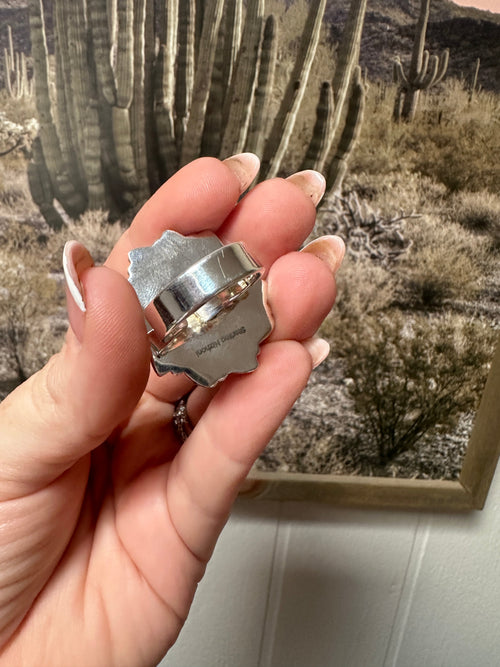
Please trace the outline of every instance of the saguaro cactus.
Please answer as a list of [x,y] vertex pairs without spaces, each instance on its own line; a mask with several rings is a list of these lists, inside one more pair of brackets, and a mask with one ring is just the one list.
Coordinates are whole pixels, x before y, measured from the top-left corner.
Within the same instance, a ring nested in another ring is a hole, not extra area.
[[394,77],[398,87],[393,114],[394,121],[402,119],[409,122],[413,121],[417,107],[420,91],[428,89],[442,80],[447,70],[450,51],[446,50],[439,56],[430,56],[429,51],[424,49],[429,12],[430,0],[421,0],[420,12],[416,27],[412,53],[408,74],[405,73],[399,57],[394,60]]
[[[74,218],[88,208],[106,208],[119,216],[123,210],[136,207],[182,164],[204,153],[224,157],[243,150],[252,150],[264,158],[261,179],[281,173],[318,44],[326,0],[312,0],[295,63],[276,118],[269,118],[278,48],[277,22],[273,15],[265,15],[265,0],[71,0],[53,0],[55,51],[55,96],[48,94],[54,83],[50,78],[42,0],[29,0],[31,37],[40,131],[29,174],[34,198],[51,226],[62,225],[54,199]],[[329,101],[328,121],[321,130],[323,140],[311,143],[309,157],[317,168],[327,173],[340,146],[346,145],[345,159],[356,133],[348,120],[345,129],[351,140],[335,137],[351,89],[352,71],[357,61],[366,0],[351,0],[349,17],[344,32],[334,86],[335,108]]]

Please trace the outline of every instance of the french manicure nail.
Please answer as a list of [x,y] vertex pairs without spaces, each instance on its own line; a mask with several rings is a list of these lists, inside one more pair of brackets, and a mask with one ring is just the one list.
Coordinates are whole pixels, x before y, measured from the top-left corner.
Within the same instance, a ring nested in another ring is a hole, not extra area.
[[337,272],[342,262],[345,252],[345,243],[339,236],[333,235],[326,235],[312,241],[305,246],[301,252],[307,252],[313,254],[326,263],[334,274]]
[[288,177],[286,180],[291,182],[298,187],[309,197],[310,197],[314,205],[317,206],[321,200],[325,192],[326,186],[326,181],[322,174],[314,170],[306,170],[297,172]]
[[233,172],[240,182],[240,192],[243,193],[251,184],[257,175],[260,167],[260,160],[256,154],[246,152],[238,154],[225,159],[223,162]]
[[66,283],[70,294],[80,311],[85,312],[86,309],[82,285],[80,281],[80,276],[84,270],[93,266],[93,261],[90,255],[84,246],[80,243],[76,241],[68,241],[65,245],[63,253],[63,267]]
[[310,355],[313,363],[313,369],[317,368],[328,356],[330,349],[329,343],[324,339],[317,337],[313,337],[302,342],[302,344]]

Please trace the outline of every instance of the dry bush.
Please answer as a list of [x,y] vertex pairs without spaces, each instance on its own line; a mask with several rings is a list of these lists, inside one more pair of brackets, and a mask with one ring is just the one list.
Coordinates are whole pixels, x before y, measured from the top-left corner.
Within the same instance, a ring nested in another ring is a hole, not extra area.
[[480,289],[482,280],[490,265],[491,260],[489,243],[465,230],[455,223],[445,222],[441,219],[433,216],[424,216],[407,223],[406,233],[412,244],[406,254],[399,259],[397,269],[399,277],[399,298],[402,302],[418,308],[436,307],[451,299],[472,299]]
[[322,326],[322,335],[334,344],[335,328],[335,322],[339,319],[351,321],[360,319],[387,310],[395,300],[396,292],[396,281],[393,273],[367,259],[354,260],[346,256],[336,276],[338,294],[334,310]]
[[101,264],[105,261],[111,250],[118,240],[123,232],[120,222],[109,223],[108,212],[100,210],[88,210],[76,221],[70,221],[62,231],[61,236],[64,240],[68,240],[72,239],[80,242],[88,249],[96,264]]
[[51,273],[45,252],[46,239],[30,226],[13,224],[9,234],[0,238],[0,345],[3,359],[2,378],[14,376],[17,381],[22,381],[44,365],[48,359],[60,346],[65,325],[64,318],[57,313],[63,302],[64,294],[59,281]]
[[23,218],[34,217],[37,213],[37,209],[32,200],[27,181],[26,172],[26,162],[24,157],[11,154],[0,159],[0,220],[19,220]]
[[373,207],[377,208],[385,218],[393,217],[395,211],[408,214],[413,212],[424,213],[440,211],[445,205],[448,194],[445,186],[427,177],[417,173],[408,171],[391,171],[386,173],[370,174],[364,172],[353,175],[348,175],[345,182],[347,188],[351,189],[364,199],[368,199]]
[[454,195],[451,200],[451,204],[450,217],[467,229],[473,232],[484,233],[490,235],[496,245],[500,247],[500,196],[486,191],[479,192],[461,192]]
[[379,465],[384,465],[398,455],[415,447],[424,436],[442,429],[452,429],[462,413],[475,409],[483,389],[497,336],[489,325],[454,315],[431,317],[421,314],[408,319],[396,310],[390,313],[367,316],[356,321],[338,320],[335,327],[335,353],[344,359],[350,392],[360,421],[358,437],[361,441],[374,444]]
[[461,83],[451,79],[437,93],[433,91],[423,97],[420,111],[414,123],[393,124],[391,117],[395,88],[389,86],[383,101],[376,86],[368,91],[367,110],[361,131],[360,139],[351,158],[351,173],[378,175],[390,172],[419,172],[433,181],[442,184],[451,192],[465,190],[497,192],[500,186],[500,134],[497,130],[500,119],[500,108],[499,97],[491,93],[478,95],[469,105],[467,94]]

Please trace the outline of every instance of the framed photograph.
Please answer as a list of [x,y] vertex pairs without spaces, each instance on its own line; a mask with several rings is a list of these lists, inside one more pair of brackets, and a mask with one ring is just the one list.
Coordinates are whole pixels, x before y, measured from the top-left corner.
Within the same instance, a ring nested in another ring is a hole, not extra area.
[[203,154],[224,158],[243,150],[258,153],[262,163],[260,179],[281,177],[306,168],[322,171],[328,185],[311,239],[324,234],[339,234],[346,243],[346,258],[337,276],[338,302],[318,333],[330,343],[330,357],[314,371],[308,387],[252,471],[242,492],[254,498],[327,501],[353,506],[464,509],[483,507],[500,450],[500,352],[497,344],[500,326],[500,14],[441,0],[414,0],[396,8],[393,2],[378,3],[376,12],[366,0],[55,0],[0,0],[0,374],[0,398],[38,369],[59,346],[67,325],[60,262],[62,247],[69,238],[83,241],[99,264],[143,202],[183,164]]

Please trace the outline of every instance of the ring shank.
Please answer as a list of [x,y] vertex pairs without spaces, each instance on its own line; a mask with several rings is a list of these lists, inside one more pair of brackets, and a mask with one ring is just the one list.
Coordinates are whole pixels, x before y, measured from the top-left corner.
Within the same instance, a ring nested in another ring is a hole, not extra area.
[[218,249],[198,261],[170,282],[145,308],[145,316],[149,327],[149,335],[156,354],[162,354],[181,345],[191,337],[208,329],[215,319],[231,309],[236,302],[245,297],[248,288],[258,280],[262,274],[262,267],[257,264],[240,243],[234,243]]

